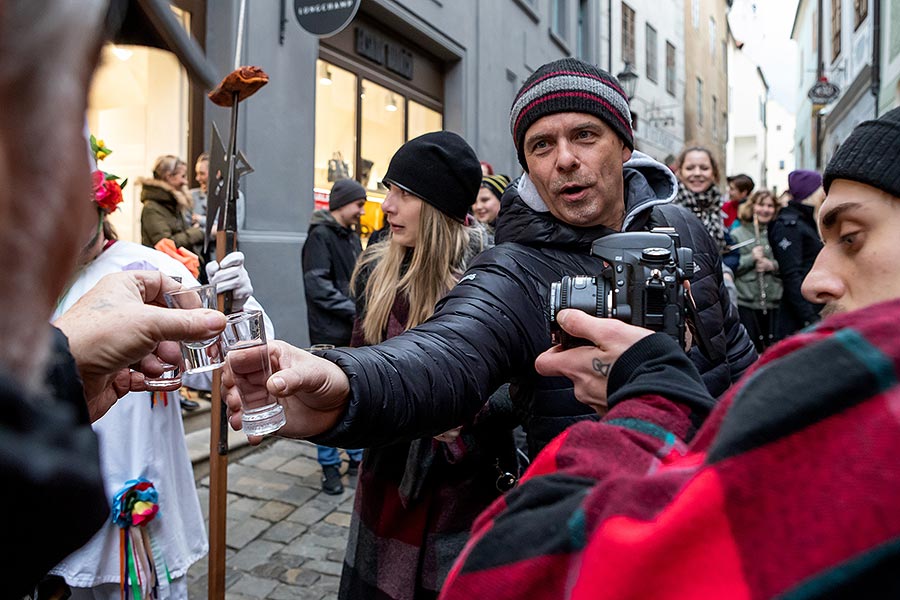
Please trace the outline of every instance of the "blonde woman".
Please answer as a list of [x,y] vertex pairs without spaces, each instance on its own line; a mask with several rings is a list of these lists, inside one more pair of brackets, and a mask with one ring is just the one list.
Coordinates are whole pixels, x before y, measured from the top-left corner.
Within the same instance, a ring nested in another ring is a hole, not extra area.
[[[479,436],[479,426],[457,429],[440,436],[367,449],[362,461],[339,597],[409,599],[435,598],[455,558],[459,553],[475,518],[498,494],[492,448],[480,441],[500,436]],[[468,260],[482,248],[483,230],[467,225],[467,213],[481,185],[481,170],[473,150],[458,135],[439,131],[409,141],[393,157],[383,182],[390,189],[382,205],[390,230],[389,238],[368,248],[361,257],[352,279],[358,307],[352,345],[375,345],[429,319],[436,304],[461,278]],[[399,373],[399,378],[418,377],[419,373]]]
[[152,179],[140,178],[137,182],[142,185],[141,198],[143,205],[141,216],[142,245],[153,247],[163,238],[173,239],[176,247],[183,247],[196,253],[203,241],[204,231],[198,226],[193,226],[185,218],[185,214],[191,215],[193,206],[192,196],[187,186],[187,164],[175,155],[164,155],[157,159],[153,168],[153,175]]
[[740,224],[730,232],[735,244],[747,243],[741,247],[735,282],[738,293],[738,306],[740,319],[759,353],[775,341],[774,325],[782,295],[782,284],[778,272],[778,265],[768,238],[768,228],[779,210],[774,197],[767,189],[756,192],[739,207],[737,215]]

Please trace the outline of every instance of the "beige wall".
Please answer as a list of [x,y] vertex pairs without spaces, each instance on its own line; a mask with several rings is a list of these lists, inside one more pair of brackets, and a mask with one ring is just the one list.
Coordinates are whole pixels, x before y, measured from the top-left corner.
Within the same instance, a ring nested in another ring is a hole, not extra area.
[[[685,0],[685,91],[684,100],[685,122],[685,145],[697,145],[707,147],[712,150],[719,164],[721,180],[725,179],[725,146],[727,138],[727,126],[728,100],[726,39],[728,35],[727,4],[725,0]],[[702,79],[702,116],[698,110],[697,78]],[[710,50],[711,17],[715,22],[713,51]],[[713,97],[717,98],[715,113],[713,116]]]

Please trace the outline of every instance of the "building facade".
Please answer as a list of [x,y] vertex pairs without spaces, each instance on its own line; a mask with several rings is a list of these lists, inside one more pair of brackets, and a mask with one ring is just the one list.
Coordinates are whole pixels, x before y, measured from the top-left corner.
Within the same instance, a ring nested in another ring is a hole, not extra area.
[[[369,190],[368,228],[377,226],[384,189],[380,184],[391,156],[402,143],[418,134],[442,128],[460,133],[495,170],[515,177],[521,172],[509,133],[508,113],[515,93],[529,74],[546,61],[573,55],[602,66],[606,4],[600,0],[453,0],[363,0],[353,21],[339,34],[321,39],[301,30],[290,2],[248,2],[239,43],[240,0],[172,0],[176,15],[202,44],[211,63],[223,77],[238,64],[259,65],[270,75],[270,83],[241,105],[237,144],[255,170],[240,181],[246,200],[246,218],[238,237],[257,295],[274,321],[280,338],[303,347],[308,339],[300,257],[311,215],[317,205],[324,205],[334,179],[352,176]],[[131,179],[148,175],[156,156],[173,153],[186,159],[192,179],[195,156],[209,148],[213,123],[227,140],[231,112],[210,103],[201,90],[193,89],[171,55],[151,49],[112,46],[92,94],[88,126],[114,150],[103,168]],[[114,217],[123,239],[140,240],[140,187],[131,183],[127,188],[124,209]],[[657,27],[660,57],[675,34],[660,23]],[[660,58],[659,88],[665,79],[665,65]]]
[[726,171],[728,175],[743,173],[749,175],[759,187],[767,187],[767,140],[768,134],[767,117],[768,86],[760,68],[742,50],[734,40],[729,44],[728,71],[729,90],[728,99],[728,137],[726,145]]
[[900,5],[894,0],[872,0],[873,12],[873,30],[877,29],[882,33],[878,39],[880,44],[879,63],[879,115],[900,105]]
[[684,110],[685,79],[684,0],[616,0],[608,3],[605,19],[606,29],[600,29],[606,43],[600,45],[604,55],[600,66],[617,75],[630,67],[637,76],[634,95],[631,101],[636,148],[662,162],[669,163],[682,149],[685,141]]
[[766,185],[776,196],[782,193],[787,187],[787,175],[795,169],[794,147],[795,129],[795,116],[777,101],[770,99],[767,103],[766,115],[767,119],[767,156]]
[[[882,105],[890,105],[890,88],[886,100],[883,93],[886,74],[889,86],[892,77],[897,77],[897,65],[891,62],[898,57],[890,50],[890,34],[877,35],[886,15],[890,20],[891,3],[877,0],[800,0],[791,37],[797,41],[801,56],[802,98],[797,110],[796,157],[800,168],[823,168],[842,142],[858,124],[879,114]],[[813,105],[805,95],[820,74],[841,89],[839,95],[826,105]],[[820,21],[822,35],[818,35]]]
[[726,141],[728,137],[728,47],[729,31],[727,19],[727,12],[731,4],[730,0],[684,0],[685,79],[684,111],[686,144],[709,147],[722,169],[726,163]]

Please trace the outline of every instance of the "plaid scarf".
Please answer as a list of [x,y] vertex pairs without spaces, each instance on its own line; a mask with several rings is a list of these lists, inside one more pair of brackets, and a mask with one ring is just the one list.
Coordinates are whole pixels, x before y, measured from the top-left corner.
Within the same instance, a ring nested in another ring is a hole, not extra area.
[[674,202],[691,210],[701,221],[719,247],[721,253],[726,246],[723,213],[723,198],[715,184],[703,192],[695,193],[686,188],[683,183],[679,181],[679,190]]

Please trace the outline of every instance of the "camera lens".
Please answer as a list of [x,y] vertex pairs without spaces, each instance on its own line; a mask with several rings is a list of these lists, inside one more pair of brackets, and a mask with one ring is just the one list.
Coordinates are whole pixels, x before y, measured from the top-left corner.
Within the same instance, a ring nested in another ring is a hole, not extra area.
[[583,276],[563,276],[560,282],[552,282],[550,293],[551,314],[555,316],[561,310],[569,308],[577,309],[593,316],[604,317],[608,316],[604,299],[607,294],[607,288],[606,281],[602,278]]

